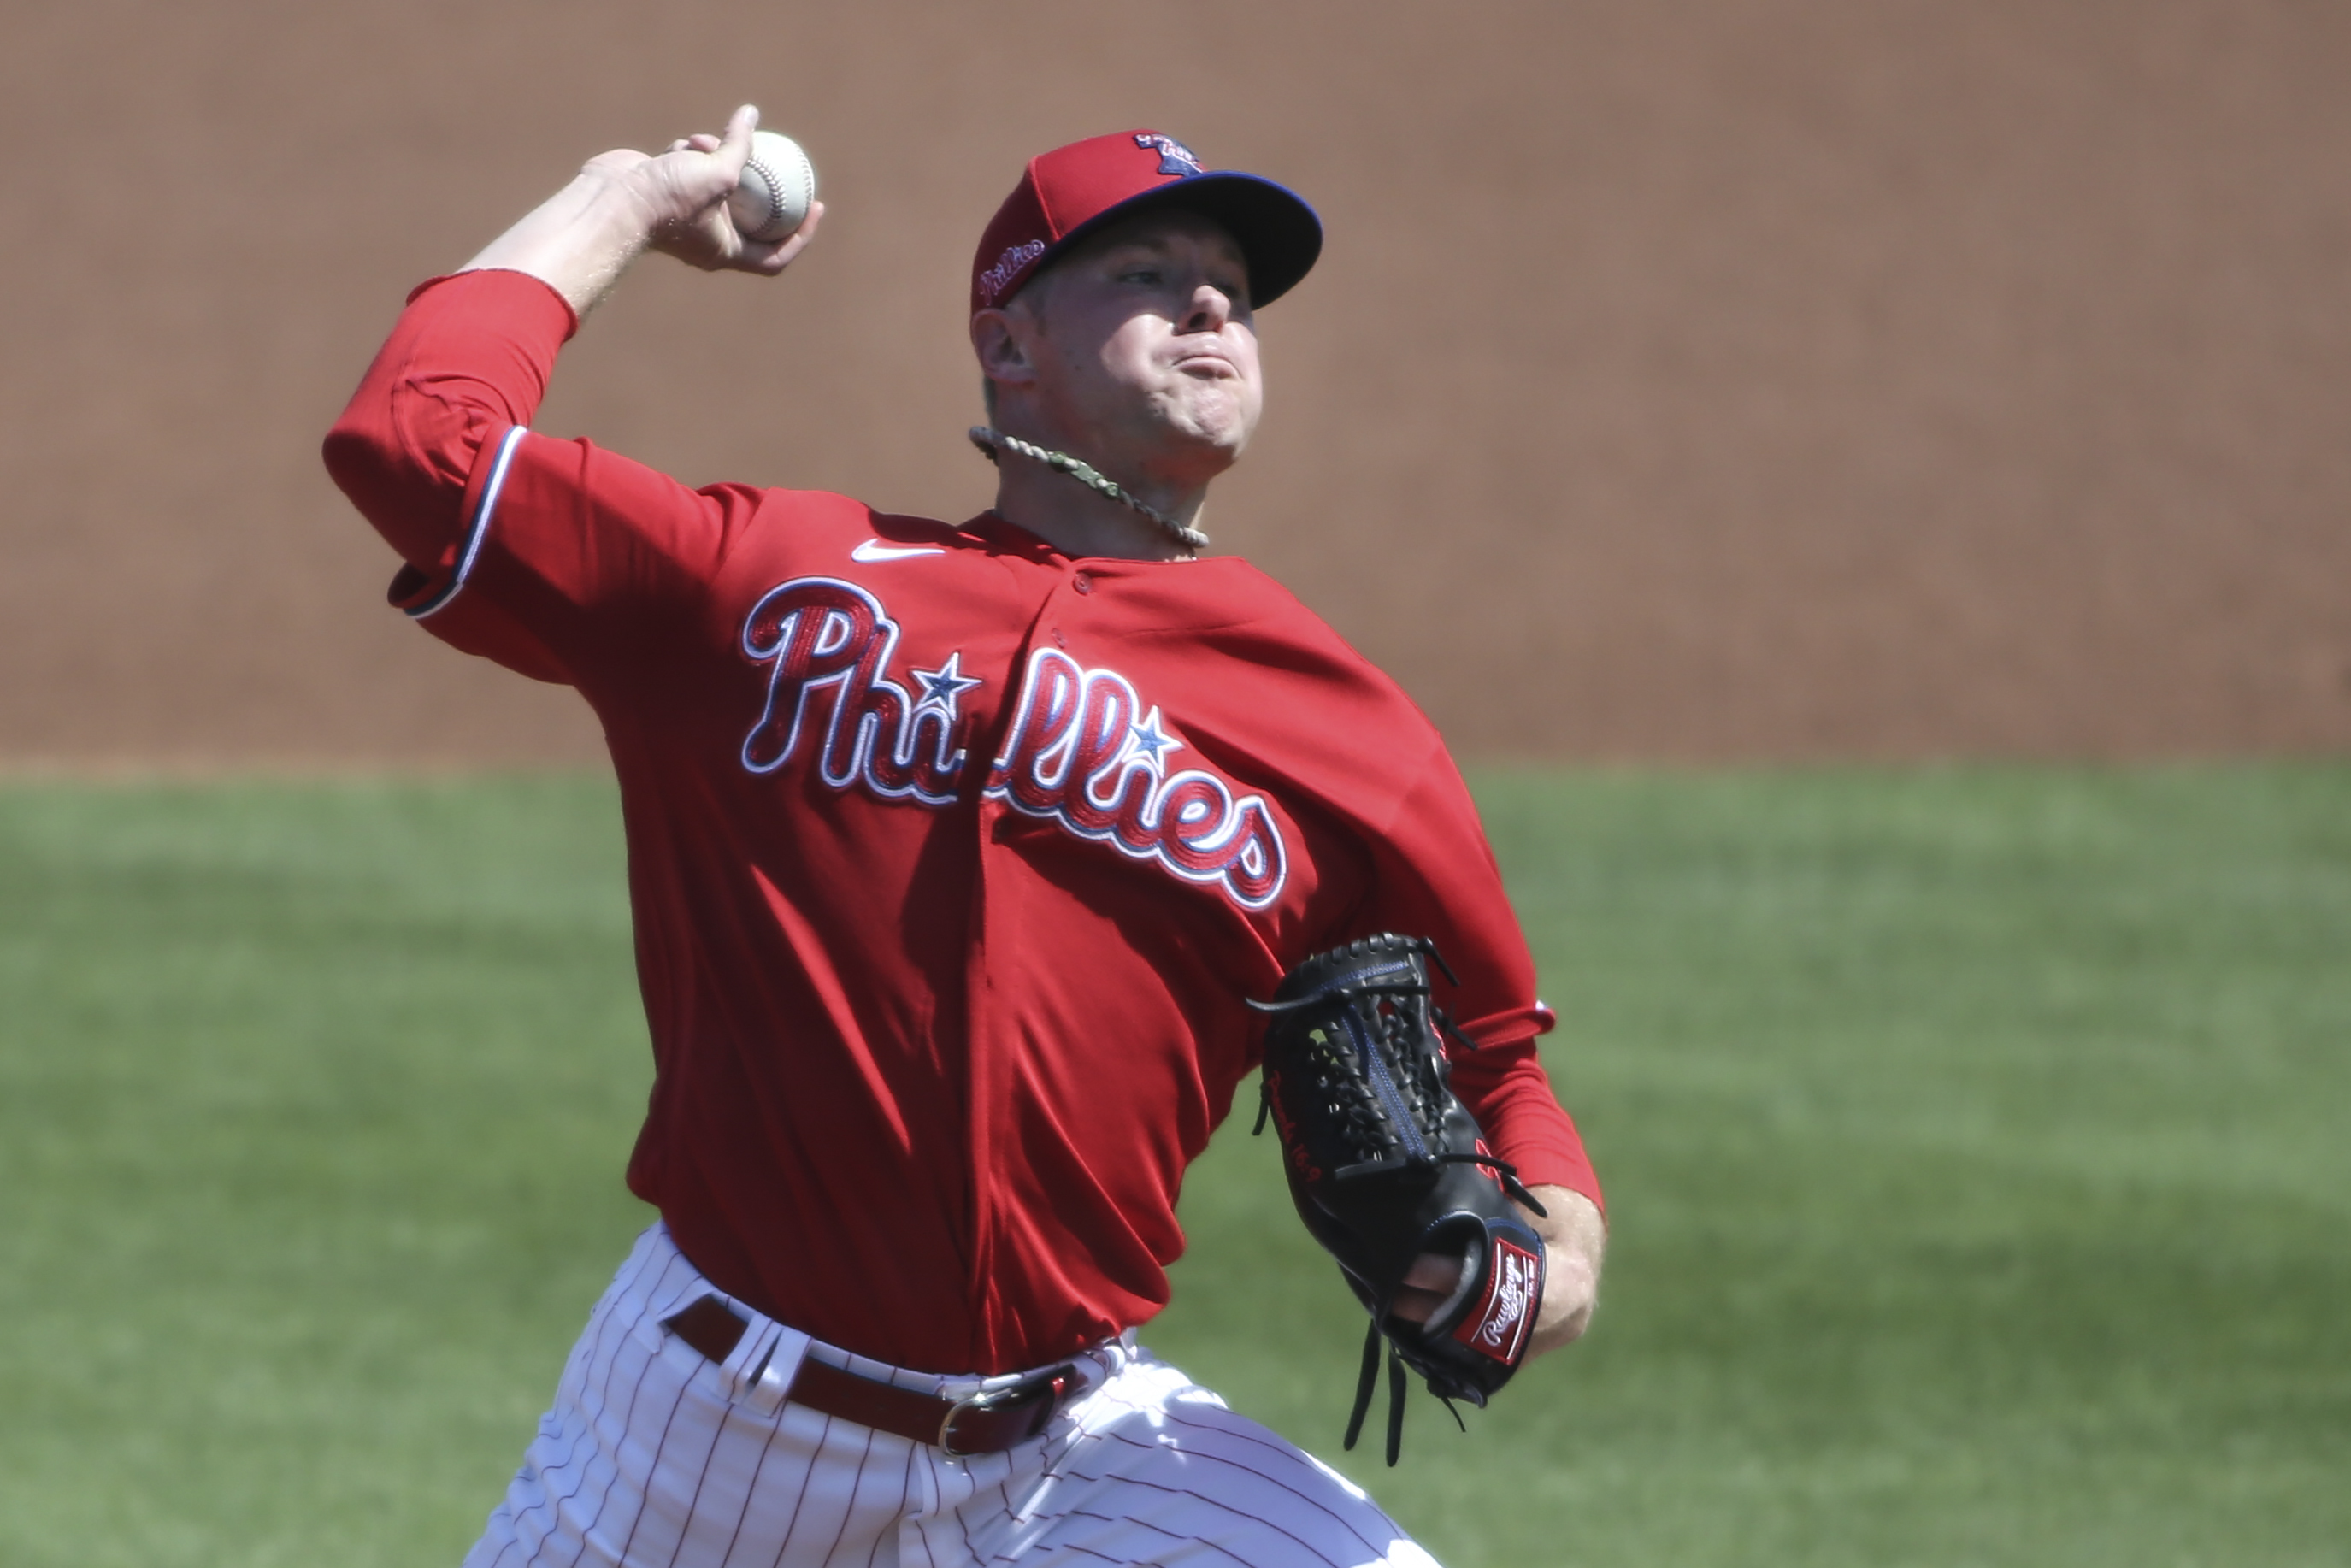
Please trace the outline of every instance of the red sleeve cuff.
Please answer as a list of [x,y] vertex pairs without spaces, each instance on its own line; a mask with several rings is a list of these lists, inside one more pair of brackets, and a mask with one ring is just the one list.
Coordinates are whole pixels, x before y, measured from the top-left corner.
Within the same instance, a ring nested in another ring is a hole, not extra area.
[[1537,999],[1527,1006],[1458,1022],[1459,1032],[1480,1048],[1515,1045],[1551,1032],[1557,1025],[1556,1014],[1545,1004]]
[[482,303],[524,320],[534,320],[551,336],[550,349],[568,341],[577,332],[580,323],[577,314],[554,287],[530,274],[502,268],[479,268],[433,277],[416,286],[407,296],[404,303],[413,305],[428,292],[442,288],[461,288],[469,295],[479,295]]
[[1551,1114],[1502,1113],[1487,1131],[1495,1152],[1512,1165],[1520,1181],[1529,1186],[1555,1186],[1581,1193],[1606,1214],[1601,1184],[1573,1123],[1553,1103],[1545,1108]]

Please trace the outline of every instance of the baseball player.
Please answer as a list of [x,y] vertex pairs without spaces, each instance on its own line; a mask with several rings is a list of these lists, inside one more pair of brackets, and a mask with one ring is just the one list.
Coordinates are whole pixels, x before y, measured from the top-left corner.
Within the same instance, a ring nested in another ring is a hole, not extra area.
[[[821,208],[784,242],[746,241],[725,216],[757,120],[751,109],[657,155],[608,152],[458,272],[418,287],[325,448],[332,476],[403,559],[391,599],[450,645],[580,691],[602,721],[622,795],[638,964],[657,1071],[628,1181],[658,1213],[590,1318],[525,1461],[467,1562],[471,1568],[549,1564],[1428,1563],[1357,1488],[1152,1357],[1134,1334],[1166,1301],[1180,1181],[1255,1065],[1263,1024],[1248,1008],[1318,947],[1384,930],[1431,939],[1458,974],[1454,1089],[1547,1210],[1537,1351],[1574,1339],[1591,1313],[1602,1247],[1598,1185],[1532,1048],[1551,1020],[1468,793],[1434,729],[1394,685],[1284,591],[1238,559],[1201,554],[1207,486],[1241,454],[1261,409],[1255,315],[1307,274],[1322,237],[1307,204],[1270,180],[1204,167],[1179,141],[1150,131],[1093,138],[1036,157],[985,229],[971,269],[971,338],[987,385],[997,505],[961,523],[882,514],[841,495],[680,483],[593,445],[528,430],[560,346],[640,254],[657,248],[701,267],[777,274],[817,235]],[[1418,1260],[1395,1315],[1424,1320],[1461,1276],[1459,1259]]]

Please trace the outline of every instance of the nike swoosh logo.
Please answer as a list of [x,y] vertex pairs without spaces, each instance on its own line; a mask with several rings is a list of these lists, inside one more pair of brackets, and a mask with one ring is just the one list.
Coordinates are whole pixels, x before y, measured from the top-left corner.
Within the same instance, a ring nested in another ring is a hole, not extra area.
[[896,547],[884,544],[874,538],[859,541],[851,552],[852,559],[862,563],[872,563],[945,553],[942,547]]

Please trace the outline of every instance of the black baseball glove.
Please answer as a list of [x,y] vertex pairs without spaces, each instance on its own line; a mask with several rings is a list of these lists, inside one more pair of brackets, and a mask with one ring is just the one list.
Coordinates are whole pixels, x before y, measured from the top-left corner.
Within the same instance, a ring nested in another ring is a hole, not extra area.
[[[1427,959],[1453,978],[1432,943],[1421,938],[1380,934],[1308,958],[1285,976],[1272,1001],[1249,1004],[1271,1015],[1265,1043],[1259,1133],[1270,1118],[1277,1128],[1291,1197],[1308,1229],[1333,1258],[1372,1319],[1344,1446],[1353,1448],[1377,1382],[1382,1339],[1388,1341],[1391,1397],[1386,1457],[1395,1465],[1399,1449],[1408,1364],[1460,1420],[1456,1399],[1482,1407],[1523,1360],[1544,1282],[1544,1245],[1517,1207],[1545,1213],[1508,1166],[1488,1151],[1476,1121],[1449,1091],[1444,1033],[1475,1050],[1432,1005]],[[1462,1259],[1460,1285],[1419,1325],[1392,1315],[1407,1268],[1425,1252]]]

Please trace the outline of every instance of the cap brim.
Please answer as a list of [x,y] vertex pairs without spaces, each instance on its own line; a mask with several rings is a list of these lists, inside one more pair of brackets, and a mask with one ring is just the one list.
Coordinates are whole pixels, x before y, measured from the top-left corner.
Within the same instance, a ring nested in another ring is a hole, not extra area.
[[1071,230],[1040,257],[1039,270],[1094,233],[1143,213],[1165,209],[1191,211],[1209,218],[1232,235],[1249,264],[1251,308],[1270,304],[1302,279],[1317,261],[1324,239],[1319,217],[1302,198],[1276,182],[1236,171],[1209,171],[1163,184],[1111,205]]

